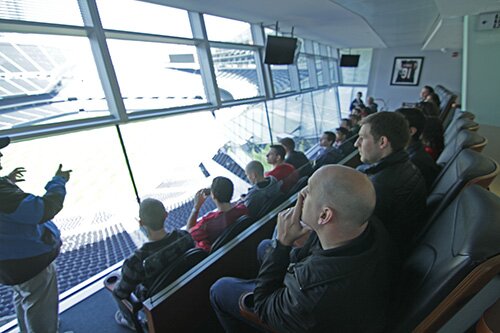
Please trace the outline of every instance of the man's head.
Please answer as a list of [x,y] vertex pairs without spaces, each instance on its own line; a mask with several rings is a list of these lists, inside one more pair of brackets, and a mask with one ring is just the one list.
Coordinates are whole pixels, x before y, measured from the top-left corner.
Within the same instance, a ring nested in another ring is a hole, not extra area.
[[330,131],[325,131],[322,135],[319,142],[320,146],[325,148],[330,147],[332,146],[336,139],[336,134]]
[[156,231],[160,230],[164,228],[164,222],[168,215],[162,202],[158,200],[151,198],[147,198],[141,202],[139,211],[140,225],[144,226],[152,231]]
[[376,201],[375,191],[372,183],[367,176],[349,167],[338,165],[327,165],[319,169],[309,178],[308,185],[301,193],[305,196],[301,217],[302,221],[316,231],[320,237],[334,237],[334,235],[329,234],[334,230],[341,232],[358,228],[364,224],[371,215],[374,209]]
[[234,188],[233,184],[229,178],[219,176],[214,178],[210,189],[211,191],[212,198],[216,200],[220,203],[229,203],[232,197]]
[[358,92],[357,93],[357,99],[361,99],[362,97],[362,92],[360,91]]
[[372,105],[374,102],[374,98],[370,96],[368,97],[367,98],[367,105]]
[[[362,118],[358,115],[356,114],[352,114],[350,115],[348,120],[350,121],[352,125],[357,125],[361,119]],[[343,126],[342,125],[341,123],[341,126],[342,127],[345,127]],[[347,128],[350,129],[350,127]]]
[[[9,145],[10,141],[10,138],[8,137],[0,137],[0,149],[2,149]],[[0,157],[4,156],[3,155],[0,150]],[[0,161],[0,171],[2,168],[1,162]]]
[[420,109],[414,108],[401,108],[396,111],[402,114],[408,122],[410,132],[412,139],[416,141],[419,140],[425,126],[426,119],[423,113]]
[[262,164],[258,161],[253,160],[247,164],[245,169],[245,173],[251,184],[256,184],[264,179],[264,168]]
[[372,164],[393,153],[405,148],[409,141],[410,136],[408,123],[402,115],[396,112],[378,112],[367,117],[362,120],[358,138],[354,145],[359,149],[360,156],[363,163]]
[[343,127],[349,130],[352,126],[352,122],[351,119],[347,118],[342,118],[340,123],[340,127]]
[[430,86],[426,85],[421,89],[420,96],[422,100],[425,100],[429,94],[434,93],[434,89]]
[[280,140],[280,144],[285,148],[287,154],[288,153],[293,152],[295,149],[295,143],[293,139],[288,137],[287,137]]
[[275,166],[283,163],[285,158],[286,153],[285,148],[281,145],[271,145],[269,151],[266,156],[267,160],[267,164],[268,163],[272,165]]
[[347,129],[343,127],[340,127],[336,128],[336,133],[335,131],[336,137],[336,141],[341,142],[345,141],[349,133],[348,129]]

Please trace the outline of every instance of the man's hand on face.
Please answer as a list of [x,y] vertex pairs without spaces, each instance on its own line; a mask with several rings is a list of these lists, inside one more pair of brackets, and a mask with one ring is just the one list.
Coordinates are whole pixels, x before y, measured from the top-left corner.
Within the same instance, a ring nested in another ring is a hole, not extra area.
[[283,245],[288,246],[292,246],[295,240],[296,240],[308,233],[309,233],[310,229],[303,226],[300,221],[305,196],[304,192],[300,192],[298,196],[297,201],[295,207],[286,209],[278,214],[278,234],[277,238],[279,242]]

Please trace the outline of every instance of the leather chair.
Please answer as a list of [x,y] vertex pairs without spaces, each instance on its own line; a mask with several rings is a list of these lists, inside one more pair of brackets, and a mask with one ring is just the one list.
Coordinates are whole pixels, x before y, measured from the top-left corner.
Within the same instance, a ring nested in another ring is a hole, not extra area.
[[452,113],[453,108],[453,104],[454,104],[457,98],[457,95],[452,92],[441,85],[437,85],[434,89],[436,94],[439,96],[440,102],[441,103],[439,107],[440,111],[440,113],[439,118],[444,122],[448,116]]
[[453,160],[458,154],[462,149],[469,148],[479,152],[483,150],[487,143],[487,139],[478,134],[478,133],[467,130],[460,130],[451,140],[444,148],[437,160],[436,163],[442,167],[445,168],[447,164]]
[[294,194],[298,192],[304,188],[307,184],[309,177],[310,176],[303,176],[305,177],[301,177],[297,182],[288,192],[286,196],[289,197]]
[[221,235],[213,242],[210,253],[213,253],[233,239],[244,230],[250,226],[255,220],[248,216],[244,215],[239,217],[236,221],[227,227],[225,229]]
[[499,172],[499,166],[494,160],[482,154],[470,149],[463,149],[457,156],[446,168],[442,170],[438,176],[430,193],[427,198],[427,224],[432,223],[441,212],[458,194],[464,187],[473,184],[478,184],[486,188],[488,187]]
[[475,115],[472,112],[459,110],[460,109],[456,109],[453,114],[453,116],[448,117],[446,121],[446,122],[441,123],[443,124],[443,128],[446,129],[454,122],[459,119],[465,118],[468,119],[473,120],[475,119]]
[[281,192],[279,192],[274,199],[271,200],[267,202],[267,204],[262,207],[256,216],[257,220],[273,210],[275,208],[285,201],[286,197],[286,195]]
[[500,332],[500,298],[496,303],[491,306],[483,315],[478,322],[476,326],[475,333],[489,333]]
[[462,119],[458,119],[454,122],[445,130],[444,137],[444,144],[447,145],[456,134],[460,131],[465,129],[471,131],[477,131],[479,128],[479,124],[478,124],[471,120],[466,118],[460,118]]
[[[197,248],[190,249],[180,256],[157,276],[148,289],[144,298],[149,298],[161,291],[190,269],[207,257],[207,251]],[[128,299],[121,300],[131,313],[134,321],[134,325],[137,332],[141,333],[145,331],[146,324],[139,314],[143,306],[138,296],[132,293]],[[121,275],[117,272],[111,274],[105,279],[104,284],[107,289],[112,292],[116,283]],[[143,264],[146,270],[158,265],[157,256],[153,255],[144,260]]]
[[440,215],[405,262],[400,276],[400,280],[392,310],[393,319],[390,325],[390,332],[436,332],[479,291],[500,272],[500,198],[477,185],[473,185],[464,189]]

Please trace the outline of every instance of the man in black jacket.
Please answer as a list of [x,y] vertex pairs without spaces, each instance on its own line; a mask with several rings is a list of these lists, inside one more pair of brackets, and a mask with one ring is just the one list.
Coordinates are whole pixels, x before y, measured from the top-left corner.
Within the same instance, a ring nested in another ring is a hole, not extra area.
[[[264,323],[277,332],[382,332],[384,329],[389,288],[392,280],[392,269],[390,241],[382,225],[370,220],[376,201],[373,185],[365,175],[345,166],[331,165],[321,168],[311,176],[307,187],[300,192],[295,206],[278,214],[278,235],[266,253],[257,279],[250,281],[233,278],[222,278],[211,287],[211,302],[226,332],[245,332],[245,320],[239,315],[238,298],[247,291],[254,291],[255,312]],[[292,249],[292,244],[312,229],[311,235],[303,247]]]
[[422,111],[416,108],[401,108],[396,111],[402,114],[409,123],[411,137],[410,142],[406,150],[407,150],[411,161],[420,171],[425,180],[427,191],[430,192],[433,183],[439,173],[441,168],[437,165],[433,159],[424,149],[424,147],[420,139],[422,132],[425,126],[426,119]]
[[291,138],[287,137],[280,140],[280,144],[285,148],[286,154],[285,158],[285,162],[290,164],[294,166],[299,173],[299,177],[309,176],[312,172],[312,164],[303,152],[297,151],[295,149],[295,141]]
[[357,169],[368,175],[374,185],[377,196],[377,202],[374,213],[382,221],[401,252],[402,258],[411,250],[412,240],[424,222],[423,218],[426,207],[426,190],[425,181],[419,170],[410,160],[405,148],[410,138],[408,122],[402,115],[396,112],[378,112],[363,119],[358,139],[355,144],[359,151],[361,160],[364,164]]

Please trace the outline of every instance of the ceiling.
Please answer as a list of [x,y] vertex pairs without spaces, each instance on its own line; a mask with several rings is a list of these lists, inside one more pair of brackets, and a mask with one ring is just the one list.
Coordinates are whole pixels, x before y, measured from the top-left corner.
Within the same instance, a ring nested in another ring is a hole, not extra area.
[[147,1],[214,15],[267,25],[274,25],[278,20],[280,31],[290,33],[293,27],[296,35],[327,43],[342,48],[380,48],[416,45],[426,50],[441,49],[460,49],[462,44],[462,16],[469,14],[476,14],[495,11],[500,11],[500,0],[228,0],[147,0]]

